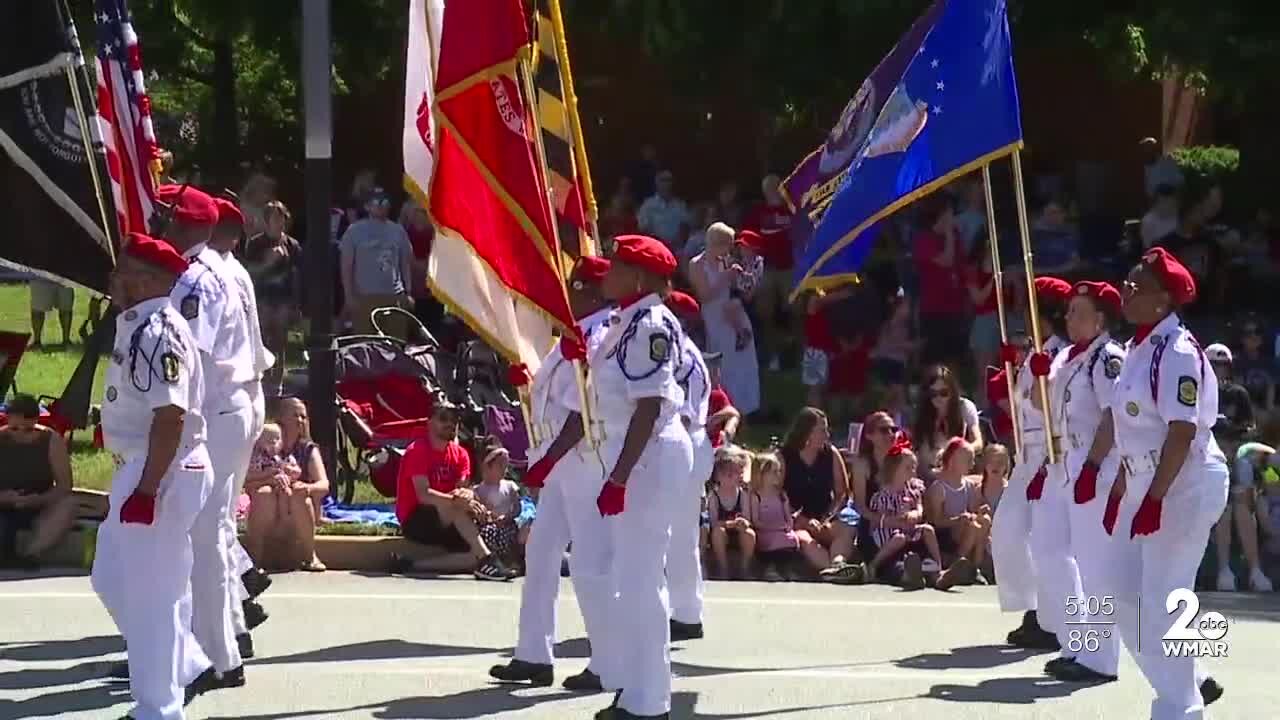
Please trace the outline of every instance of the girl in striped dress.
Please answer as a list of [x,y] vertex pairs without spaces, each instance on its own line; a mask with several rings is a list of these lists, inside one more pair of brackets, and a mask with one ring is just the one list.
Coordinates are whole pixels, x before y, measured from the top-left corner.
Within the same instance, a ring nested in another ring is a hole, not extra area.
[[883,514],[883,518],[879,526],[872,530],[878,550],[869,567],[869,572],[873,577],[883,565],[897,559],[904,551],[902,585],[905,589],[914,590],[924,588],[923,561],[919,553],[922,545],[937,565],[941,566],[941,556],[934,527],[924,522],[923,502],[924,485],[915,475],[918,462],[908,440],[899,439],[889,451],[884,464],[885,485],[870,499],[870,510]]

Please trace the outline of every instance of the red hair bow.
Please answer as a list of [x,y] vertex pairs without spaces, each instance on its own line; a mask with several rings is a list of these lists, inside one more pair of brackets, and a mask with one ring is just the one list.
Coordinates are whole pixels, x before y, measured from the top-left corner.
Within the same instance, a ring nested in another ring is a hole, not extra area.
[[913,446],[909,438],[905,433],[899,432],[893,444],[890,448],[887,454],[888,457],[897,457],[913,450]]

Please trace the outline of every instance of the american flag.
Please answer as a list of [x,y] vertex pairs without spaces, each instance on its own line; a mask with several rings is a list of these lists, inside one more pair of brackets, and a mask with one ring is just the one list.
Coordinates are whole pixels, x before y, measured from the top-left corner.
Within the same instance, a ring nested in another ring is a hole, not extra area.
[[151,118],[150,100],[145,90],[140,47],[125,0],[96,0],[95,15],[99,41],[97,70],[98,120],[106,151],[111,187],[123,236],[130,232],[146,232],[153,209],[154,181],[149,169],[156,149],[156,141]]

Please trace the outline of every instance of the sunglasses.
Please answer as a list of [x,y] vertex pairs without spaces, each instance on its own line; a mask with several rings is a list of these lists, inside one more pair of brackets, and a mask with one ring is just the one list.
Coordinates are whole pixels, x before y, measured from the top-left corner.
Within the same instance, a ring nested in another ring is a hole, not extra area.
[[885,425],[873,429],[872,432],[881,435],[894,435],[899,432],[899,427],[895,425]]

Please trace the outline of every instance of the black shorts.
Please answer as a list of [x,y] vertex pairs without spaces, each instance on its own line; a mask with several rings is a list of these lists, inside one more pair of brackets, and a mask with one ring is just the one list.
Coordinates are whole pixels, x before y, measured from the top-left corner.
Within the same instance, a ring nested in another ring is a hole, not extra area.
[[958,548],[958,545],[952,529],[948,528],[937,528],[936,535],[940,551],[944,554],[954,553]]
[[0,557],[11,555],[15,550],[18,532],[31,529],[39,515],[41,511],[34,509],[24,509],[0,508]]
[[414,543],[443,547],[450,552],[467,552],[471,548],[453,526],[444,524],[436,508],[428,505],[420,505],[413,512],[408,520],[401,526],[402,536]]

